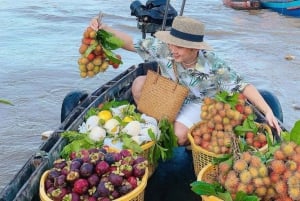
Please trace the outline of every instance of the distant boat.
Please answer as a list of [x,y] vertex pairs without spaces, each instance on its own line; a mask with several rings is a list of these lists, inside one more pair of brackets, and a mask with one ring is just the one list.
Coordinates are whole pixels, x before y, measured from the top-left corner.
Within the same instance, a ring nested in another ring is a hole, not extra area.
[[261,0],[223,0],[223,4],[228,7],[239,10],[250,10],[259,9],[261,8],[260,1]]
[[261,4],[262,8],[265,8],[273,10],[283,15],[298,17],[300,17],[300,0],[261,0]]

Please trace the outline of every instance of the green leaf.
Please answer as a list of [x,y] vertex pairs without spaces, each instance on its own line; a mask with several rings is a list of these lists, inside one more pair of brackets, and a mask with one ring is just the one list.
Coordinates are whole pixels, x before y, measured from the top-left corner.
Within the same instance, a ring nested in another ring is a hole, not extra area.
[[95,50],[98,44],[96,41],[95,43],[91,44],[84,53],[85,58],[86,57],[94,50]]
[[218,101],[226,103],[230,105],[232,107],[230,108],[235,108],[235,107],[238,102],[238,98],[239,94],[236,92],[232,94],[230,94],[226,91],[220,91],[220,92],[216,94],[215,99]]
[[0,99],[0,103],[1,103],[13,106],[14,105],[10,102],[6,100]]
[[246,193],[242,191],[238,191],[236,195],[236,199],[235,197],[234,201],[258,201],[260,200],[257,196],[253,195],[247,195]]
[[209,195],[216,196],[217,196],[216,189],[215,191],[216,187],[212,184],[210,184],[206,182],[202,181],[196,181],[192,183],[191,184],[191,190],[197,194],[198,195],[204,195],[211,196]]
[[110,50],[114,50],[120,48],[124,45],[124,41],[117,37],[113,35],[113,34],[102,29],[101,29],[97,31],[97,35],[96,37],[99,42],[100,40],[101,45],[106,49]]
[[123,148],[125,149],[129,149],[133,151],[134,153],[138,153],[137,154],[142,152],[143,150],[139,144],[136,143],[138,142],[135,142],[132,138],[125,135],[122,136]]
[[293,128],[291,129],[290,134],[290,140],[294,142],[299,145],[300,145],[300,120],[296,121]]

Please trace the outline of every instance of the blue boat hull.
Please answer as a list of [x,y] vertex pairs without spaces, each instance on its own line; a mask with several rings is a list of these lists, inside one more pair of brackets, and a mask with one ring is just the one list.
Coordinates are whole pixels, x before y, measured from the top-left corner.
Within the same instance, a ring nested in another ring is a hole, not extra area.
[[262,8],[265,8],[273,10],[283,15],[298,17],[300,17],[300,0],[295,0],[297,1],[289,1],[291,2],[285,1],[261,1],[261,4]]

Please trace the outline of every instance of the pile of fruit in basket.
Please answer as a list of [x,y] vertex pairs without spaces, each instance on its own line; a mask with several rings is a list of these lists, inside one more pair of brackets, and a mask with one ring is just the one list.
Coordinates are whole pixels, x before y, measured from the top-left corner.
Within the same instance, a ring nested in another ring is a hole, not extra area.
[[195,126],[191,132],[192,138],[193,136],[194,143],[211,152],[217,154],[223,154],[230,153],[230,143],[232,140],[232,135],[236,126],[242,125],[243,121],[250,115],[253,115],[253,110],[250,105],[247,105],[245,97],[242,94],[238,93],[229,94],[227,91],[221,91],[215,98],[209,97],[205,97],[201,109],[201,119],[202,121],[198,123],[198,126]]
[[231,148],[232,137],[236,136],[247,145],[258,149],[264,147],[267,143],[267,136],[271,131],[266,124],[260,124],[255,122],[255,115],[253,112],[252,106],[246,102],[246,98],[240,93],[234,93],[230,94],[226,91],[222,91],[213,98],[209,97],[204,98],[203,104],[201,108],[201,120],[191,131],[194,143],[211,152],[217,154],[226,154],[231,152],[230,146]]
[[[62,154],[67,157],[70,154],[69,147],[78,147],[78,149],[104,146],[108,146],[117,150],[119,150],[127,148],[132,150],[137,153],[141,152],[141,145],[146,143],[152,141],[151,136],[155,139],[159,138],[161,133],[159,127],[158,122],[153,118],[144,114],[139,113],[135,111],[136,109],[135,105],[131,104],[126,100],[120,101],[113,100],[104,103],[99,107],[90,108],[85,115],[85,121],[79,126],[78,131],[66,131],[61,135],[69,140],[69,144],[64,147]],[[85,147],[89,145],[91,147]]]
[[110,64],[114,68],[118,68],[122,62],[120,54],[115,54],[111,51],[123,46],[123,41],[116,37],[112,34],[101,29],[97,31],[93,30],[91,27],[87,27],[83,34],[82,42],[79,49],[80,57],[78,60],[79,69],[80,71],[80,75],[82,78],[91,77],[101,72],[105,72]]
[[[281,134],[281,141],[268,145],[270,146],[267,152],[263,153],[259,151],[248,151],[240,152],[236,158],[232,156],[222,160],[215,160],[199,173],[198,181],[192,183],[192,190],[198,194],[204,196],[204,200],[209,200],[208,196],[213,196],[225,201],[232,200],[244,200],[248,199],[253,200],[262,200],[266,201],[277,200],[300,200],[300,156],[299,158],[300,150],[300,121],[297,121],[291,132],[283,131]],[[208,175],[214,175],[208,179]],[[212,166],[215,168],[208,168]]]
[[177,139],[172,124],[165,119],[160,120],[159,122],[155,119],[142,113],[137,112],[134,104],[130,104],[127,100],[111,100],[103,103],[96,107],[90,108],[87,112],[84,118],[84,122],[79,126],[78,131],[66,131],[62,133],[62,136],[68,140],[68,144],[62,149],[61,156],[64,158],[69,158],[71,154],[78,152],[81,149],[85,149],[106,146],[116,150],[129,149],[134,153],[141,154],[148,158],[150,164],[155,164],[160,160],[165,160],[171,158],[173,154],[173,148],[177,146]]
[[81,150],[81,156],[73,158],[69,160],[61,159],[54,160],[53,168],[45,172],[46,176],[43,183],[45,193],[49,199],[57,201],[66,200],[96,200],[107,201],[116,199],[127,195],[135,189],[141,184],[143,178],[147,173],[147,160],[140,156],[133,156],[129,150],[122,150],[119,152],[109,152],[109,149],[102,148],[98,149]]

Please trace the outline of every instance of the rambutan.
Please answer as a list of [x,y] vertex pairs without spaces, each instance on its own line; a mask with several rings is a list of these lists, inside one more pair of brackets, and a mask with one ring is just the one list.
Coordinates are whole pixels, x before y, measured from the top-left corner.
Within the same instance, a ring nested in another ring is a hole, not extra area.
[[289,188],[292,187],[299,188],[300,190],[300,179],[294,176],[291,176],[291,177],[287,179],[287,183]]
[[282,176],[282,178],[286,180],[290,177],[292,176],[292,172],[290,171],[285,171]]
[[300,154],[295,152],[290,158],[291,158],[291,160],[298,164],[300,167]]
[[272,160],[270,163],[270,167],[272,170],[274,172],[278,174],[283,174],[285,172],[286,168],[284,162],[281,160]]
[[239,182],[239,180],[235,171],[231,170],[232,171],[229,171],[227,176],[226,178],[225,185],[224,183],[225,188],[231,192],[233,192],[232,190],[236,188],[238,186]]
[[274,183],[274,187],[277,193],[281,195],[282,196],[283,196],[287,195],[287,191],[288,187],[287,188],[287,183],[281,180],[276,183]]
[[258,172],[260,177],[266,177],[268,174],[268,170],[266,166],[264,165],[263,165],[259,167]]
[[246,169],[242,171],[239,176],[240,179],[243,184],[249,184],[250,183],[252,179],[251,174],[248,170],[246,170]]
[[280,175],[274,172],[271,172],[269,177],[270,177],[271,182],[274,183],[278,182],[280,179]]
[[291,156],[294,152],[294,147],[295,149],[296,145],[294,142],[291,142],[287,143],[282,143],[280,147],[280,148],[286,157],[287,157]]
[[[285,166],[286,164],[286,168],[290,171],[294,171],[297,170],[297,163],[296,162],[292,160],[288,160],[287,162],[286,160]],[[295,153],[294,155],[296,155]]]
[[285,158],[285,156],[283,152],[281,151],[283,150],[277,149],[274,153],[274,159],[279,160],[284,160]]
[[221,162],[218,166],[219,172],[222,174],[226,174],[231,168],[232,163],[231,165],[230,162],[226,161]]
[[264,197],[265,196],[267,192],[267,188],[265,186],[261,186],[257,188],[256,188],[254,193],[259,197]]
[[245,186],[247,186],[246,193],[248,194],[252,194],[254,192],[255,188],[253,184],[254,183],[250,183]]
[[254,167],[250,166],[248,169],[248,170],[250,173],[253,179],[254,178],[258,177],[258,169]]
[[262,179],[265,186],[270,186],[271,185],[271,181],[269,176],[265,176],[267,177],[263,177]]
[[246,161],[242,159],[239,159],[235,161],[233,165],[233,169],[238,172],[242,172],[244,170],[248,168],[248,165]]
[[243,183],[239,183],[238,187],[237,188],[237,192],[242,191],[243,192],[247,192],[247,185]]
[[250,162],[250,166],[252,166],[256,168],[259,168],[260,167],[262,163],[261,159],[257,156],[253,155]]
[[294,149],[297,154],[300,154],[300,146],[298,144]]
[[300,198],[300,188],[298,187],[289,187],[288,191],[289,197],[290,197],[294,200],[299,200]]
[[248,163],[250,163],[252,156],[250,152],[242,152],[240,158],[244,160]]
[[261,187],[259,186],[264,186],[264,183],[262,178],[256,177],[258,178],[253,178],[253,183],[256,188]]
[[265,195],[265,200],[274,200],[274,198],[278,197],[278,195],[273,187],[268,187],[267,190],[266,197]]

